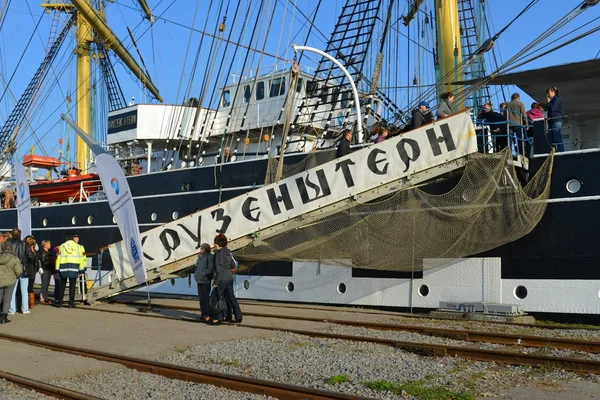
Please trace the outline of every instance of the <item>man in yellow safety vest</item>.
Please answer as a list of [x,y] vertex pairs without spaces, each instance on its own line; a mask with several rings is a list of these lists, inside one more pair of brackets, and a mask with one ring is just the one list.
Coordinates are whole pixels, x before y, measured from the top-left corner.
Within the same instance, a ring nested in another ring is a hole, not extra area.
[[55,266],[56,272],[60,277],[60,286],[56,305],[58,308],[62,307],[63,300],[67,279],[69,283],[69,307],[74,309],[75,305],[76,279],[83,274],[86,266],[87,260],[84,247],[78,244],[79,240],[79,236],[76,232],[66,236],[67,240],[60,247],[59,253],[57,257]]

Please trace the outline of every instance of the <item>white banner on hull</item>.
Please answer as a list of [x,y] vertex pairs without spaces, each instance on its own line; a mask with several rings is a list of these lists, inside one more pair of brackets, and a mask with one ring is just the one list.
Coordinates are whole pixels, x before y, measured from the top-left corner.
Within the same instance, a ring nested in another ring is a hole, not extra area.
[[14,164],[16,184],[16,202],[18,217],[18,227],[21,231],[21,237],[24,238],[29,235],[31,235],[31,203],[30,198],[29,185],[25,168],[18,160],[14,160],[13,164]]
[[[463,157],[477,151],[476,136],[469,112],[466,111],[348,155],[250,192],[223,203],[142,233],[143,258],[149,270],[192,256],[197,253],[202,242],[212,243],[214,236],[219,233],[226,234],[230,240],[240,238],[306,213],[403,178],[410,179],[410,175]],[[118,279],[128,278],[127,271],[122,241],[108,246]]]
[[[122,168],[112,156],[107,153],[96,154],[96,163],[100,179],[110,207],[112,211],[122,236],[127,243],[126,252],[129,258],[129,262],[120,264],[124,270],[119,274],[130,276],[134,275],[138,284],[144,283],[147,279],[146,270],[141,253],[142,248],[136,212],[130,189]],[[124,259],[124,253],[120,255]]]

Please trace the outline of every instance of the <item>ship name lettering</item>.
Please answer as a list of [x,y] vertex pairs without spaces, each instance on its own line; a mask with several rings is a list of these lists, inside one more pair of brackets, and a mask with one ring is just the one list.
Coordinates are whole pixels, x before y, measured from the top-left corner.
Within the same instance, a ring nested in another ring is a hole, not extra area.
[[215,221],[223,221],[221,228],[217,229],[216,232],[221,234],[225,234],[231,222],[231,217],[227,215],[225,215],[225,211],[222,207],[211,212],[211,215]]
[[[387,172],[389,164],[386,158],[377,159],[378,154],[386,154],[386,152],[380,149],[375,148],[371,151],[368,156],[367,161],[367,165],[370,170],[374,173],[378,175],[385,175]],[[382,169],[378,168],[378,164],[382,163],[386,162]]]
[[437,136],[435,129],[431,128],[426,130],[426,133],[431,147],[433,152],[434,156],[438,156],[442,154],[440,144],[444,142],[448,151],[453,151],[457,149],[454,142],[453,137],[448,124],[446,123],[440,125],[440,129],[442,133],[442,136]]
[[286,184],[282,184],[278,186],[281,194],[278,196],[276,193],[274,188],[267,189],[267,194],[270,202],[273,213],[273,215],[277,215],[282,212],[279,203],[283,202],[285,207],[287,211],[293,209],[293,203],[291,199],[289,191]]
[[[253,203],[257,201],[258,201],[258,199],[254,197],[248,197],[244,202],[242,206],[242,215],[247,219],[251,221],[258,222],[260,217],[261,212],[260,211],[260,207],[251,208]],[[253,211],[257,211],[258,209],[258,214],[257,212],[255,217],[252,214]]]
[[354,186],[355,184],[349,166],[353,165],[357,164],[350,159],[348,159],[343,161],[338,162],[335,166],[335,170],[336,172],[341,169],[347,186],[349,188]]
[[[154,261],[154,258],[150,256],[143,251],[143,256],[150,261]],[[147,236],[143,236],[141,239],[142,251],[143,249],[143,247],[147,239]]]
[[[318,184],[310,180],[310,175],[308,172],[305,178],[300,177],[295,179],[303,205],[311,202],[328,196],[332,193],[324,171],[323,169],[318,169],[315,173],[317,177]],[[314,197],[311,198],[308,191],[308,187],[314,191]]]
[[[403,138],[396,145],[398,153],[401,159],[405,166],[404,172],[408,171],[411,161],[415,161],[420,157],[421,151],[418,142],[415,140],[407,138]],[[412,154],[409,154],[407,150],[407,145],[410,149]]]
[[194,234],[188,227],[180,223],[176,225],[182,228],[190,237],[190,238],[196,242],[196,249],[200,248],[201,242],[201,227],[202,215],[198,216],[197,225],[197,234]]
[[[167,252],[167,257],[163,260],[165,261],[169,260],[172,254],[172,251],[176,249],[181,243],[179,235],[176,231],[172,229],[166,228],[160,233],[159,237],[160,241],[164,248]],[[172,245],[169,240],[169,236],[172,243]]]

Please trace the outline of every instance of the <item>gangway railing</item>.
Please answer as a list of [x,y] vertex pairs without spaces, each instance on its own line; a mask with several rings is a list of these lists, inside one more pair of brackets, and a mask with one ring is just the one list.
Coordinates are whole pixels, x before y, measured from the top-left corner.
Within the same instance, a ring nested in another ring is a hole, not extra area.
[[229,239],[228,248],[233,251],[249,246],[260,246],[263,240],[306,225],[355,205],[365,203],[433,179],[464,167],[470,154],[477,152],[476,134],[468,110],[352,153],[247,193],[230,200],[142,233],[142,253],[147,273],[147,282],[137,282],[123,241],[109,245],[113,268],[108,284],[91,288],[88,292],[89,303],[133,290],[147,283],[152,284],[178,277],[178,273],[186,270],[195,263],[202,242],[212,243],[214,236],[220,233],[226,234]]

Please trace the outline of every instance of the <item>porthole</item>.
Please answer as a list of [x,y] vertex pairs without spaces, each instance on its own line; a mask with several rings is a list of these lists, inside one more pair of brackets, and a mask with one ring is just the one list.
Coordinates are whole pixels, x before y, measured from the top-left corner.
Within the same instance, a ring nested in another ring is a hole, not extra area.
[[151,215],[151,219],[152,221],[156,221],[157,219],[157,214],[158,213],[154,212]]
[[429,287],[426,285],[420,285],[418,289],[418,292],[419,296],[423,297],[427,297],[429,293]]
[[243,284],[243,288],[246,290],[248,290],[250,285],[250,282],[248,280],[244,280]]
[[582,186],[582,182],[578,179],[574,178],[568,180],[565,186],[567,191],[572,194],[579,192]]
[[87,223],[90,225],[92,224],[94,220],[94,216],[93,215],[89,215],[87,219]]
[[178,211],[173,211],[172,215],[172,219],[174,220],[178,219],[179,215]]
[[343,294],[345,293],[347,289],[345,284],[343,283],[339,283],[337,287],[337,291],[339,294]]
[[286,286],[286,291],[291,293],[292,292],[294,291],[294,283],[292,282],[288,282]]
[[113,216],[112,219],[112,223],[115,224],[117,223],[116,220],[115,216]]
[[77,217],[75,216],[73,216],[71,221],[72,223],[72,225],[76,225],[77,223]]
[[235,162],[237,160],[237,156],[236,155],[232,155],[230,159],[230,162]]
[[527,297],[528,293],[528,291],[526,287],[524,286],[517,286],[514,291],[514,294],[516,298],[520,299],[524,299]]
[[48,219],[46,218],[44,218],[42,222],[42,223],[45,228],[48,224]]
[[175,279],[173,278],[170,279],[170,284],[171,286],[175,286]]

